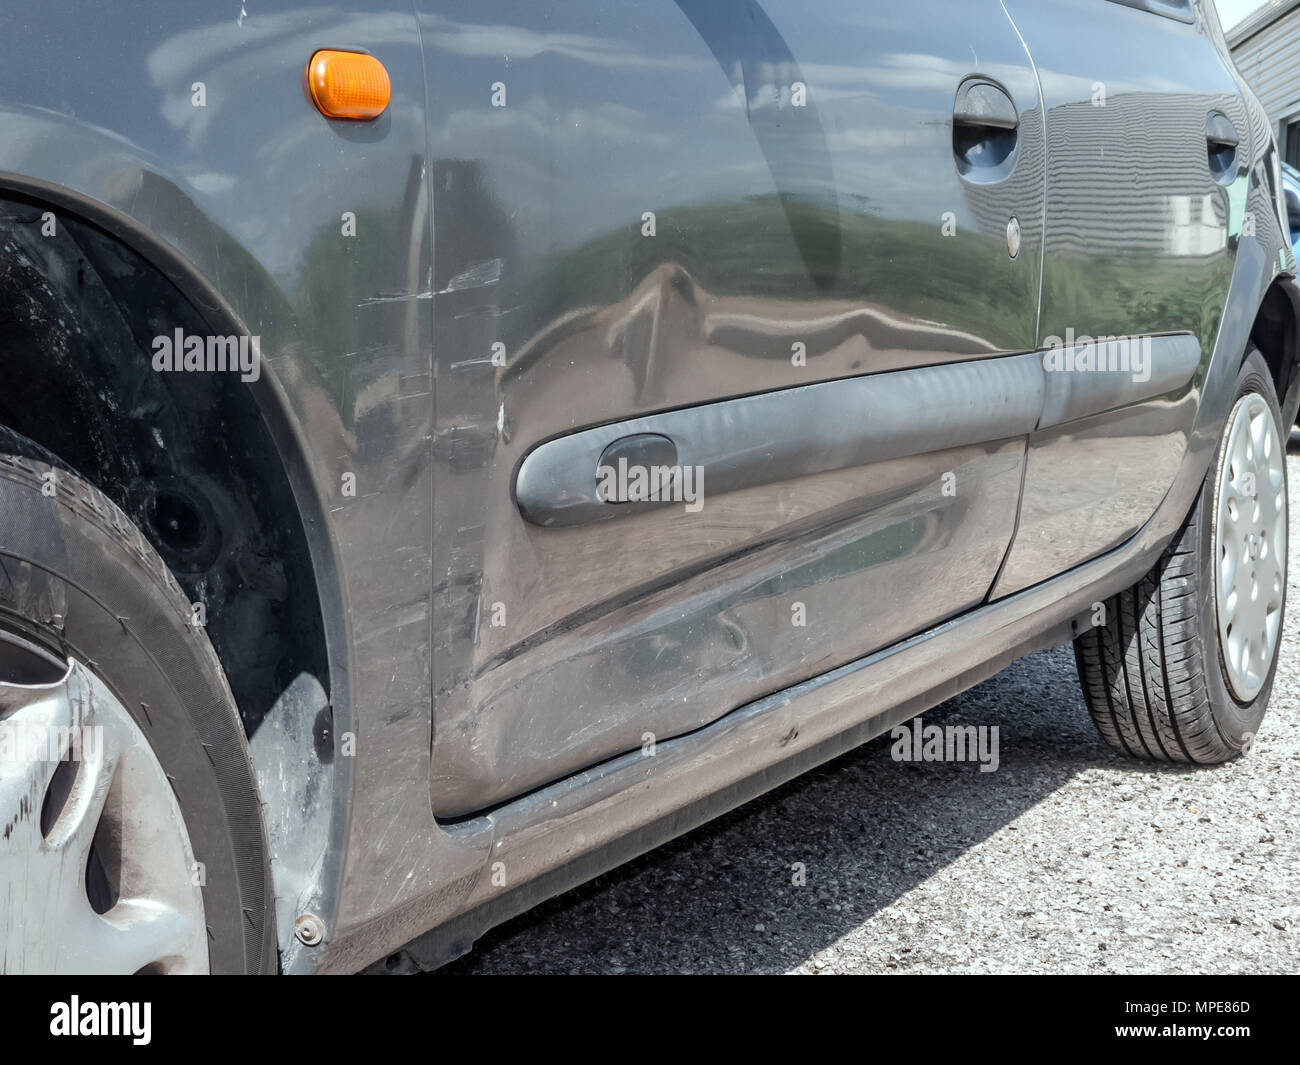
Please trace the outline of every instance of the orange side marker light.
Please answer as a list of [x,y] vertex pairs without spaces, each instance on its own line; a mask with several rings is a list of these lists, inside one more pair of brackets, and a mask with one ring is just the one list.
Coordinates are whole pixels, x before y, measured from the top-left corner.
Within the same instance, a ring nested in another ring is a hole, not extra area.
[[383,64],[372,56],[362,53],[321,48],[310,57],[305,72],[307,85],[312,101],[321,114],[330,119],[371,120],[381,115],[389,103],[391,90],[389,78]]

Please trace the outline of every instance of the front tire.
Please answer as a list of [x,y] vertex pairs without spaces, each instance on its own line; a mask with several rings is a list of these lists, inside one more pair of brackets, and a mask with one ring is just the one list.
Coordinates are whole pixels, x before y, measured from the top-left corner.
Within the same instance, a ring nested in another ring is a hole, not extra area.
[[1270,372],[1260,352],[1251,349],[1243,365],[1218,450],[1189,516],[1154,568],[1135,585],[1105,602],[1104,621],[1075,640],[1077,667],[1088,709],[1102,737],[1116,750],[1142,760],[1216,764],[1235,758],[1251,745],[1267,708],[1279,655],[1286,596],[1287,534],[1287,479],[1281,415]]
[[[0,761],[0,901],[0,967],[6,971],[77,972],[273,972],[276,958],[269,856],[248,748],[221,664],[173,576],[134,524],[110,500],[46,450],[0,426],[0,724],[15,738],[58,737],[59,749],[28,748],[25,757]],[[65,749],[76,738],[84,742],[81,752]]]

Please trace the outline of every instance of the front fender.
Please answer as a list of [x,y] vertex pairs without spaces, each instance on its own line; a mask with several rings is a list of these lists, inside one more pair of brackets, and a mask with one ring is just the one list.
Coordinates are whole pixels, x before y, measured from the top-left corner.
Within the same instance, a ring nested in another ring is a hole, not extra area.
[[[210,6],[150,0],[132,5],[44,5],[25,11],[0,68],[0,190],[36,201],[57,216],[68,211],[112,233],[171,279],[218,334],[245,333],[260,337],[264,373],[251,385],[290,478],[310,544],[326,629],[335,738],[350,736],[356,755],[338,759],[329,851],[315,898],[330,937],[401,899],[415,853],[432,857],[435,831],[429,806],[432,420],[429,190],[425,178],[425,95],[419,35],[411,7],[377,0],[349,5],[349,12],[312,4],[280,14],[215,14]],[[302,69],[314,50],[328,46],[368,50],[385,64],[394,90],[389,110],[373,124],[332,124],[314,110],[302,92]],[[354,869],[365,884],[348,891]]]

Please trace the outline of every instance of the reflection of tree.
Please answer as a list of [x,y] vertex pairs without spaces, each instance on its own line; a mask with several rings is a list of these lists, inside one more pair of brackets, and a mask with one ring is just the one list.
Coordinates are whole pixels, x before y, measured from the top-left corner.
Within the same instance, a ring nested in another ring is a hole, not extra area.
[[436,159],[431,166],[436,244],[434,287],[437,292],[446,289],[453,278],[477,264],[499,260],[506,269],[513,269],[516,250],[516,238],[509,217],[492,194],[485,179],[482,164],[476,160]]
[[309,355],[346,425],[358,417],[357,396],[371,377],[391,368],[392,358],[416,333],[407,318],[418,311],[418,299],[425,279],[412,269],[411,248],[419,249],[427,241],[426,216],[418,199],[425,195],[418,158],[412,160],[402,198],[398,203],[357,204],[355,236],[343,236],[341,219],[333,219],[319,227],[305,250],[302,273],[292,297],[308,344]]
[[1130,335],[1189,330],[1195,332],[1204,352],[1209,352],[1214,342],[1232,267],[1226,252],[1200,258],[1173,258],[1152,252],[1105,256],[1057,255],[1043,282],[1044,332],[1061,331],[1068,325],[1081,335]]
[[[581,309],[606,307],[627,299],[646,277],[667,263],[682,267],[700,289],[716,296],[746,296],[785,301],[852,300],[886,308],[895,314],[981,333],[1001,349],[1016,350],[1032,342],[1036,324],[1038,270],[1019,270],[1007,283],[997,284],[990,276],[1007,262],[1004,238],[967,231],[946,239],[937,224],[848,213],[806,202],[783,204],[771,195],[664,210],[658,213],[656,238],[642,238],[638,220],[619,230],[506,270],[501,302],[518,310],[508,319],[512,352],[547,326]],[[1218,308],[1228,269],[1225,256],[1173,259],[1155,252],[1098,258],[1056,256],[1043,304],[1054,309],[1052,320],[1069,322],[1081,333],[1121,335],[1197,329],[1203,346],[1212,343]],[[831,218],[838,229],[838,242],[825,239]],[[796,243],[791,226],[803,230]]]
[[506,273],[511,292],[502,301],[521,309],[509,320],[514,347],[547,325],[580,308],[608,306],[628,297],[643,279],[668,262],[680,266],[709,294],[792,300],[858,300],[924,320],[964,327],[976,322],[995,342],[1009,349],[1022,346],[1035,329],[1038,271],[1021,271],[1021,282],[997,288],[988,283],[989,264],[1006,261],[1003,239],[969,233],[945,239],[936,223],[882,219],[801,201],[782,203],[775,195],[661,210],[655,239],[642,238],[638,219],[623,229],[535,260]]

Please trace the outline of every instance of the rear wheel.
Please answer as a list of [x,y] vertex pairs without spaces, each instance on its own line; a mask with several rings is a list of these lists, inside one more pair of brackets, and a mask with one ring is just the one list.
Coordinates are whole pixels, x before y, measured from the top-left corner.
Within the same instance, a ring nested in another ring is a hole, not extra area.
[[176,581],[140,532],[110,500],[37,445],[0,427],[0,900],[0,968],[7,972],[248,972],[274,969],[275,951],[267,849],[247,746],[221,665]]
[[1281,416],[1268,366],[1253,349],[1244,363],[1216,456],[1189,516],[1154,568],[1138,583],[1105,603],[1104,622],[1075,640],[1078,669],[1088,708],[1103,738],[1114,748],[1139,759],[1211,764],[1237,757],[1253,740],[1266,709],[1278,660],[1286,593],[1287,539],[1287,480]]

